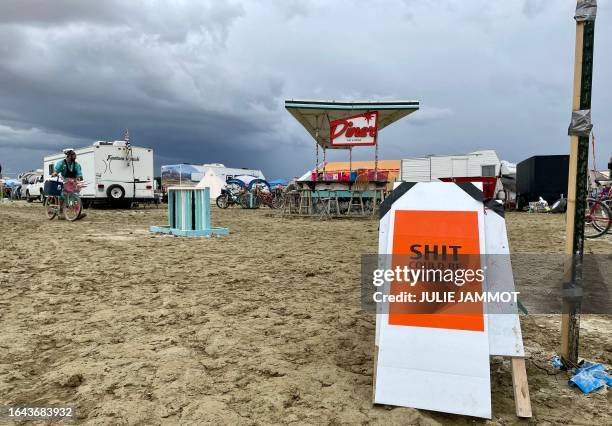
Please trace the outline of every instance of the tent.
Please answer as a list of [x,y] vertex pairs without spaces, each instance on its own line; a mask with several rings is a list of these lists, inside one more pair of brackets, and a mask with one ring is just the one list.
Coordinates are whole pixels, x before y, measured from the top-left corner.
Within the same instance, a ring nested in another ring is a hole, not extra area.
[[222,176],[216,173],[215,169],[207,169],[204,173],[202,178],[196,186],[196,188],[210,187],[210,197],[211,203],[214,203],[219,195],[221,195],[221,191],[225,186],[225,182]]

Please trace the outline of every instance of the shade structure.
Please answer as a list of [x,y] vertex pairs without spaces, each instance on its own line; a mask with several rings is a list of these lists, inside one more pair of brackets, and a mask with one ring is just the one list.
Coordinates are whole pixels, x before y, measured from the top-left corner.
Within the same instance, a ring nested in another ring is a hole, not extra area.
[[419,109],[419,101],[372,101],[354,102],[332,101],[300,100],[285,100],[285,107],[305,128],[321,147],[325,149],[345,149],[349,147],[340,147],[331,145],[330,136],[330,122],[336,120],[370,112],[378,111],[378,131]]

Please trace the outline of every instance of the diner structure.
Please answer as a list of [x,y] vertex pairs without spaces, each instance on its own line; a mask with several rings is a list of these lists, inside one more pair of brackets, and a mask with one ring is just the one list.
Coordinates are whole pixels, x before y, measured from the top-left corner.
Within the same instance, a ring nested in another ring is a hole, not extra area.
[[[371,101],[357,102],[301,100],[285,100],[285,108],[305,128],[315,141],[315,167],[309,178],[298,180],[293,188],[288,191],[282,213],[308,216],[329,217],[364,216],[374,214],[390,189],[389,180],[389,170],[379,168],[379,131],[419,109],[419,101]],[[326,170],[327,149],[346,150],[348,155],[348,170]],[[353,167],[352,152],[355,147],[374,147],[373,168]]]

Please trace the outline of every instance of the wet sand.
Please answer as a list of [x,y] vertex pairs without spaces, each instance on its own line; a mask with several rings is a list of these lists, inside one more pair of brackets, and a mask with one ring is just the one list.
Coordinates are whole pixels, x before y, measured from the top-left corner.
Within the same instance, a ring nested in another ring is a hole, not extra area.
[[[300,424],[516,424],[509,359],[492,357],[491,365],[494,418],[488,421],[398,407],[372,406],[374,316],[361,311],[359,300],[360,255],[377,251],[377,220],[345,220],[325,221],[277,218],[267,209],[213,211],[213,225],[230,227],[229,237],[194,239],[149,234],[148,226],[165,222],[165,208],[148,208],[130,211],[90,210],[86,219],[75,223],[46,220],[40,204],[0,204],[0,398],[0,405],[75,405],[80,422],[88,424],[249,424],[291,423]],[[606,390],[586,396],[567,386],[567,373],[552,369],[549,359],[558,351],[560,315],[530,315],[521,317],[527,357],[527,367],[535,422],[547,424],[611,424],[610,399]],[[514,213],[506,216],[513,253],[563,253],[564,216]],[[581,357],[612,365],[612,316],[591,315],[581,318]],[[586,242],[586,252],[612,254],[612,235],[603,240]]]

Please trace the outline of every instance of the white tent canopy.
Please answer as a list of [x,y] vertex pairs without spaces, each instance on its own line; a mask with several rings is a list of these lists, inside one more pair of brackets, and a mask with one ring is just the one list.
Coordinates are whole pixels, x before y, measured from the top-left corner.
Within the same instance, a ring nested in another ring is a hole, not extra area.
[[196,188],[200,188],[209,187],[210,191],[210,198],[211,202],[215,202],[216,198],[221,195],[221,191],[225,185],[225,181],[222,175],[218,174],[214,169],[209,169],[205,171],[205,172],[201,180],[196,186]]

